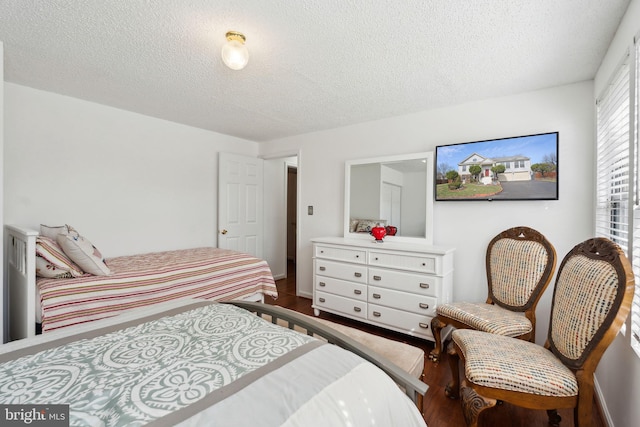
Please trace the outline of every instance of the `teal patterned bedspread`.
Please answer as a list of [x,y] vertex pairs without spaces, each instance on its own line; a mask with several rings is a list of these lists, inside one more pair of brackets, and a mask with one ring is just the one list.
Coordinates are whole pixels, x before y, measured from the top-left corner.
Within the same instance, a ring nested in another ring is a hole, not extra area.
[[0,359],[0,404],[70,404],[70,426],[93,425],[115,426],[120,425],[143,425],[184,409],[215,392],[223,399],[262,375],[261,371],[277,369],[278,365],[269,364],[279,359],[281,364],[301,353],[322,344],[313,338],[269,323],[250,313],[231,305],[208,303],[204,305],[176,314],[136,324],[98,336],[46,349],[39,349],[35,354],[24,354],[13,360]]

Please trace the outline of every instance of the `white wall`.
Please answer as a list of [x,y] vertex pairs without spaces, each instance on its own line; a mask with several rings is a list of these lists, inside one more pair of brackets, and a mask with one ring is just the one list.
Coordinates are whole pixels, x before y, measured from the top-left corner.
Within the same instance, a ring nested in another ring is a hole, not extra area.
[[[606,404],[606,412],[608,420],[610,426],[621,427],[637,426],[640,419],[640,406],[636,403],[640,401],[640,359],[630,347],[630,338],[628,334],[619,334],[603,356],[596,372],[596,378],[602,398]],[[613,41],[596,75],[594,86],[594,92],[596,96],[601,94],[621,60],[624,52],[632,45],[634,37],[640,32],[640,0],[632,0]]]
[[[555,131],[560,131],[559,174],[559,201],[436,202],[434,209],[435,226],[434,245],[456,247],[453,298],[480,301],[485,300],[487,291],[484,267],[484,254],[488,243],[495,234],[511,226],[526,225],[538,229],[552,241],[560,257],[564,256],[573,246],[591,236],[593,217],[593,152],[594,138],[593,85],[591,81],[514,96],[461,105],[273,141],[261,144],[261,154],[300,149],[299,177],[301,188],[300,206],[306,207],[300,218],[297,271],[299,294],[311,296],[312,283],[311,238],[323,236],[341,236],[343,231],[344,165],[345,160],[430,151],[438,145]],[[551,296],[550,290],[543,297],[538,309],[537,342],[543,342],[546,336]],[[307,205],[314,205],[314,216],[306,215]]]
[[351,165],[351,170],[350,187],[352,191],[350,193],[350,218],[359,219],[372,219],[370,220],[382,219],[380,211],[381,205],[380,201],[381,197],[381,168],[380,164]]
[[425,197],[427,181],[426,176],[426,171],[420,172],[404,172],[404,184],[402,190],[402,203],[401,222],[404,235],[413,236],[425,236],[426,232],[424,219],[426,215]]
[[5,82],[4,207],[4,222],[37,228],[40,223],[52,225],[71,224],[96,245],[107,257],[160,250],[217,245],[217,152],[224,151],[257,156],[257,143],[18,85]]

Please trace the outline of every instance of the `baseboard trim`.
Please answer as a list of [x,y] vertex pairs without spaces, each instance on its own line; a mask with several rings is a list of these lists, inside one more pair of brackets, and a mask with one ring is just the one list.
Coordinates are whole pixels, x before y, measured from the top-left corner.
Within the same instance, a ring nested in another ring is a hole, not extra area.
[[298,292],[297,296],[304,297],[310,299],[314,298],[312,293],[304,292]]
[[607,407],[606,402],[603,395],[596,377],[594,375],[594,381],[595,399],[597,407],[601,418],[605,426],[610,427],[614,427],[614,424]]
[[286,274],[283,273],[283,274],[274,275],[273,277],[275,281],[279,280],[284,279],[286,278]]

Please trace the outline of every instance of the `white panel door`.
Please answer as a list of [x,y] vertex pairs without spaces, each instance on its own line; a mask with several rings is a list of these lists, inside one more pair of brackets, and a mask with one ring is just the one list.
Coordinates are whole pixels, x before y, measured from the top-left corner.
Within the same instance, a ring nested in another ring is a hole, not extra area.
[[245,252],[260,258],[263,256],[263,160],[251,157],[228,153],[219,153],[218,200],[218,247]]

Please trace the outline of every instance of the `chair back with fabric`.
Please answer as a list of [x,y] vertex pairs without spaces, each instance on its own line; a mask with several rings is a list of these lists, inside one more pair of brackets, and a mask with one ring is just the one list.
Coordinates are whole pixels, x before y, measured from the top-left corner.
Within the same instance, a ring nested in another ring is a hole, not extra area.
[[494,303],[511,311],[526,312],[533,308],[533,316],[535,316],[535,306],[550,282],[555,266],[555,250],[548,240],[538,231],[528,227],[520,226],[503,231],[489,243],[486,256],[486,269],[489,291],[487,303]]
[[575,246],[564,259],[558,272],[553,298],[549,330],[546,346],[568,367],[574,371],[585,368],[586,363],[592,365],[594,369],[604,351],[614,338],[621,327],[629,312],[634,289],[634,277],[629,263],[619,246],[606,238],[594,238]]

